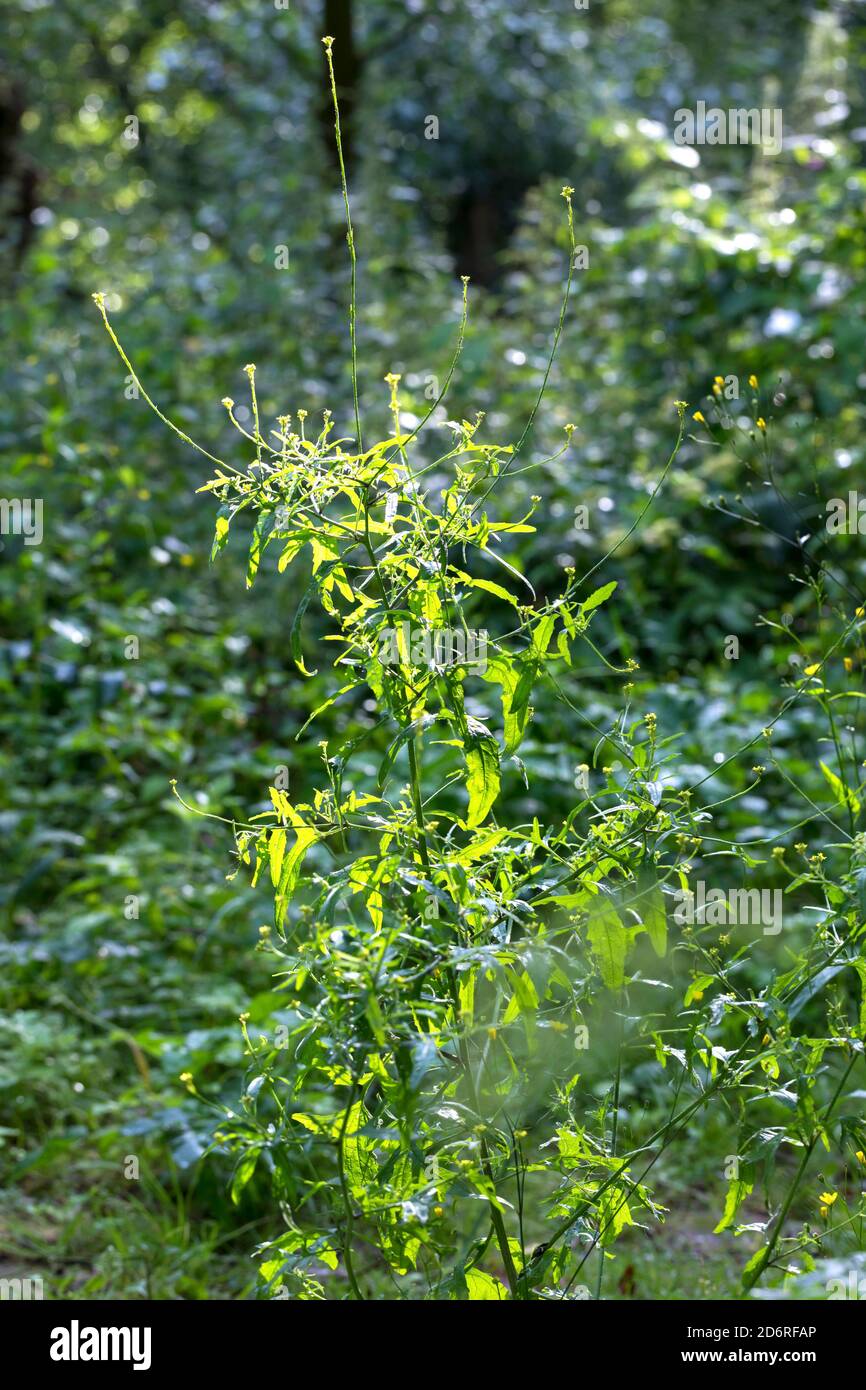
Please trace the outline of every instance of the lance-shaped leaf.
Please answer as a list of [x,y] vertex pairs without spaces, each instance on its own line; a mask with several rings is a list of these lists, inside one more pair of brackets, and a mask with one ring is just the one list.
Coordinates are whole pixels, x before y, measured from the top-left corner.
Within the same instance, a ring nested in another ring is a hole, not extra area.
[[746,1197],[753,1191],[754,1182],[745,1177],[736,1177],[731,1180],[726,1197],[723,1215],[714,1230],[714,1234],[720,1233],[729,1227],[733,1221],[738,1209]]
[[617,581],[611,581],[594,591],[581,605],[583,614],[591,611],[603,604],[611,595],[617,587]]
[[645,864],[639,872],[637,881],[638,897],[634,905],[646,929],[656,955],[660,957],[665,956],[667,944],[667,924],[664,897],[658,882],[655,869]]
[[282,857],[279,882],[275,902],[275,921],[277,929],[281,929],[284,923],[289,902],[295,891],[305,855],[311,844],[320,838],[319,833],[314,827],[307,825],[297,811],[291,808],[290,817],[296,834],[295,845]]
[[627,935],[625,927],[614,907],[606,898],[598,897],[590,909],[587,934],[591,949],[598,962],[604,984],[611,989],[620,989],[624,982],[624,971],[627,943]]
[[401,747],[436,721],[437,715],[430,713],[425,713],[400,730],[398,734],[389,746],[379,769],[378,780],[378,789],[382,791],[397,754]]
[[498,652],[488,656],[486,670],[480,673],[486,682],[499,684],[502,688],[502,706],[503,712],[505,753],[512,754],[521,743],[527,720],[527,706],[531,685],[521,708],[514,708],[514,698],[519,676],[519,669],[511,658]]
[[317,674],[316,670],[310,671],[305,667],[301,650],[301,622],[309,605],[317,591],[321,589],[324,581],[330,573],[340,562],[336,559],[327,562],[314,574],[299,603],[293,619],[290,631],[290,649],[293,660],[301,673],[306,676],[313,676]]
[[500,785],[500,760],[498,743],[486,727],[479,721],[470,717],[468,721],[469,733],[464,742],[464,752],[467,768],[467,788],[469,803],[466,823],[470,829],[483,823],[498,794]]
[[255,526],[251,540],[249,552],[246,582],[247,589],[252,586],[264,551],[274,527],[276,512],[272,509],[261,512]]

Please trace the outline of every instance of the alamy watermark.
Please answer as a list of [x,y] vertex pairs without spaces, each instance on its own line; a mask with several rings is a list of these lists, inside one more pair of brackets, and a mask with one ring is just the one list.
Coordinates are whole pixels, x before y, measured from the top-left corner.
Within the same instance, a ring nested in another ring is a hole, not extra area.
[[782,929],[782,889],[734,889],[708,888],[703,881],[698,881],[694,889],[679,889],[674,895],[676,905],[673,915],[678,925],[745,926],[761,926],[765,935],[777,935]]
[[826,1281],[826,1288],[829,1301],[847,1300],[858,1301],[866,1301],[866,1278],[858,1276],[858,1272],[852,1268],[847,1275],[847,1279],[839,1278],[832,1278]]
[[0,535],[23,535],[25,545],[33,546],[41,544],[43,537],[43,499],[0,498]]
[[385,627],[380,631],[378,657],[383,666],[409,666],[417,668],[442,669],[451,666],[465,666],[468,670],[481,674],[487,669],[488,634],[486,629],[439,628],[413,627],[407,620],[395,627]]
[[705,101],[699,100],[694,108],[679,108],[674,114],[674,142],[679,145],[705,145],[738,144],[759,145],[765,154],[779,154],[782,148],[783,114],[781,108],[734,108],[726,110],[715,107],[708,107]]
[[825,505],[826,514],[826,531],[831,534],[866,534],[866,497],[862,497],[854,490],[848,492],[847,499],[839,498],[830,498]]
[[72,1319],[70,1327],[58,1326],[52,1329],[49,1354],[52,1361],[131,1362],[133,1371],[146,1370],[151,1366],[152,1329],[148,1327],[107,1327],[81,1326],[77,1319]]
[[21,1301],[44,1300],[43,1280],[41,1276],[26,1276],[24,1277],[0,1278],[0,1301]]

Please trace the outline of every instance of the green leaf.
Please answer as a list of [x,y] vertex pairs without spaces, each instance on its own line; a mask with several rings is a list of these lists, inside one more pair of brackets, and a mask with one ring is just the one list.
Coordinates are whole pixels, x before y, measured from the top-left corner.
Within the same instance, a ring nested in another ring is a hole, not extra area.
[[490,1275],[478,1269],[467,1270],[465,1277],[469,1301],[506,1301],[508,1297],[508,1292],[504,1284]]
[[296,832],[295,844],[282,860],[278,889],[275,901],[275,921],[277,929],[281,929],[284,923],[288,906],[296,888],[305,855],[312,844],[319,839],[319,833],[314,827],[306,825],[295,811],[292,817]]
[[507,1026],[522,1014],[533,1014],[538,1008],[539,1001],[535,986],[529,974],[525,971],[518,975],[512,971],[508,971],[509,978],[514,987],[514,991],[502,1019],[503,1026]]
[[504,727],[504,748],[506,754],[512,754],[520,744],[524,733],[527,720],[527,707],[528,695],[531,690],[531,680],[527,694],[527,700],[523,702],[522,708],[514,709],[514,697],[518,681],[518,674],[515,664],[510,658],[498,653],[488,654],[487,667],[485,671],[480,673],[486,682],[499,684],[502,688],[502,704]]
[[624,970],[627,942],[626,929],[613,905],[606,898],[597,898],[590,909],[588,925],[588,938],[591,949],[598,962],[604,984],[611,989],[618,989],[624,984]]
[[508,713],[516,719],[521,719],[526,724],[528,702],[538,676],[539,664],[536,660],[526,659],[518,664],[519,675],[512,689]]
[[860,1038],[866,1039],[866,960],[861,957],[851,962],[859,977],[861,988],[861,1001],[859,1023]]
[[532,634],[531,649],[533,655],[540,658],[547,652],[554,629],[555,623],[555,615],[547,614],[540,619]]
[[252,1178],[259,1158],[260,1150],[256,1148],[242,1157],[235,1171],[231,1186],[231,1199],[234,1204],[238,1204],[243,1190]]
[[474,577],[458,569],[452,570],[461,581],[473,587],[490,593],[517,608],[519,607],[517,600],[502,586],[491,581]]
[[436,722],[437,715],[429,713],[425,713],[400,730],[388,748],[379,769],[377,783],[379,791],[383,789],[399,749],[413,738]]
[[273,528],[276,513],[272,509],[262,511],[259,516],[254,529],[250,545],[246,581],[247,588],[252,587],[270,532]]
[[822,761],[820,767],[834,792],[838,803],[850,807],[856,816],[860,810],[860,801],[852,789],[850,788]]
[[280,879],[280,875],[286,844],[286,830],[281,827],[271,832],[268,843],[268,850],[271,880],[274,887],[278,886]]
[[628,1189],[612,1186],[604,1192],[598,1204],[597,1215],[601,1233],[600,1244],[604,1248],[613,1243],[626,1225],[635,1225],[627,1201]]
[[753,1190],[754,1183],[746,1178],[733,1178],[730,1183],[726,1197],[723,1215],[720,1221],[714,1229],[714,1234],[720,1233],[730,1226],[741,1203]]
[[793,999],[787,1010],[788,1019],[793,1020],[806,1004],[822,990],[826,984],[848,966],[852,962],[844,960],[822,968],[817,974]]
[[466,824],[470,828],[481,825],[497,797],[500,785],[500,767],[499,748],[496,739],[477,721],[469,718],[470,734],[464,742],[464,752],[467,768],[467,790],[469,798],[469,805]]
[[230,523],[227,515],[222,511],[216,516],[215,533],[210,556],[211,563],[213,562],[217,555],[226,544],[228,536]]
[[750,1276],[755,1271],[763,1268],[763,1264],[769,1247],[765,1244],[749,1259],[742,1272],[742,1285],[746,1288],[750,1288],[753,1281]]
[[639,898],[635,905],[650,938],[651,943],[657,956],[661,957],[665,956],[667,945],[667,923],[664,896],[659,886],[655,869],[645,865],[638,874],[638,884]]
[[309,671],[305,666],[301,650],[300,638],[301,634],[300,627],[303,617],[312,599],[334,567],[340,563],[339,559],[328,562],[314,575],[300,601],[292,622],[290,633],[290,649],[292,658],[301,673],[309,677],[317,674],[317,670]]
[[701,974],[691,981],[686,991],[684,998],[684,1006],[687,1007],[695,1000],[698,995],[703,993],[708,986],[714,983],[714,977],[706,974]]
[[583,613],[589,612],[604,603],[611,595],[617,587],[617,581],[612,581],[607,584],[594,591],[587,600],[583,602],[581,606]]

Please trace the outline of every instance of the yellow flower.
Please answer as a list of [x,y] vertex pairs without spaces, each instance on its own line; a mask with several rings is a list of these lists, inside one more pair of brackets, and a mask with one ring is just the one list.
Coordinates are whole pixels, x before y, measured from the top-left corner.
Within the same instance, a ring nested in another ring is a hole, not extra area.
[[705,418],[702,412],[698,410],[699,411],[694,412],[693,417],[694,420],[702,423],[706,423]]
[[434,1216],[441,1217],[444,1213],[444,1209],[441,1205],[434,1206]]
[[820,669],[821,663],[814,663],[804,669],[807,676],[812,676]]
[[765,419],[759,416],[756,422],[758,430],[765,431],[767,427]]
[[829,1215],[829,1208],[826,1206],[821,1206],[820,1211],[821,1218],[826,1220]]
[[694,1002],[699,1002],[703,999],[704,995],[704,990],[698,990],[693,993],[692,998]]
[[843,664],[846,672],[851,672],[853,668],[853,660],[849,657],[844,657],[843,660]]
[[714,384],[724,385],[724,378],[717,374],[714,378]]
[[864,616],[864,613],[866,613],[866,609],[862,607],[858,607],[855,611],[855,616],[859,618]]
[[838,1199],[838,1193],[825,1191],[820,1194],[820,1199],[822,1203],[829,1207],[831,1205]]
[[866,1155],[862,1150],[858,1150],[855,1154],[856,1159],[862,1164],[866,1164]]
[[759,385],[757,375],[751,374],[748,379],[748,384],[750,388],[757,389]]

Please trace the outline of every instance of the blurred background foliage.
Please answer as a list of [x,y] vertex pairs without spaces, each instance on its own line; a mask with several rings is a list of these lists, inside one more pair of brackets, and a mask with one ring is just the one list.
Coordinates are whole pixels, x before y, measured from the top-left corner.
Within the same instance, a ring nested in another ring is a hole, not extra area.
[[[676,0],[519,4],[512,0],[232,0],[6,1],[7,59],[0,81],[0,273],[3,295],[2,496],[44,499],[43,545],[4,535],[0,549],[3,906],[0,1138],[6,1174],[17,1183],[0,1216],[3,1270],[46,1271],[51,1293],[169,1297],[242,1296],[254,1287],[248,1251],[267,1214],[267,1192],[252,1182],[235,1208],[224,1193],[229,1167],[206,1152],[211,1122],[177,1080],[183,1070],[231,1097],[243,1054],[237,1013],[273,1019],[281,1001],[254,950],[265,905],[226,881],[229,835],[186,812],[170,794],[171,776],[198,807],[231,817],[264,808],[275,769],[284,764],[299,796],[320,762],[315,737],[295,744],[294,734],[321,698],[321,677],[304,683],[289,660],[287,632],[301,581],[267,573],[243,596],[244,548],[236,542],[211,570],[212,508],[195,493],[208,468],[134,399],[89,298],[100,289],[145,388],[181,427],[228,459],[243,460],[219,399],[234,394],[245,419],[243,363],[256,361],[262,413],[331,408],[348,434],[347,259],[319,36],[334,34],[359,254],[361,388],[370,435],[388,430],[385,372],[398,371],[407,423],[420,417],[448,367],[459,315],[461,273],[472,276],[467,344],[442,423],[484,410],[487,438],[515,439],[541,381],[565,276],[561,184],[574,185],[577,241],[587,247],[548,394],[525,457],[542,460],[575,422],[573,447],[558,463],[507,483],[498,507],[524,513],[529,491],[542,494],[541,527],[514,549],[540,596],[555,588],[565,565],[590,566],[632,526],[676,439],[676,398],[700,409],[716,374],[738,376],[748,426],[746,379],[756,373],[785,504],[761,482],[748,451],[691,430],[659,501],[607,568],[620,587],[603,620],[607,654],[640,661],[639,698],[680,741],[675,776],[694,782],[770,719],[782,701],[791,645],[757,620],[765,613],[797,632],[807,595],[790,573],[826,551],[824,500],[856,486],[863,460],[866,215],[866,6],[858,0]],[[576,764],[591,761],[594,735],[563,706],[550,703],[524,747],[530,788],[513,778],[510,806],[520,817],[568,812]],[[784,148],[775,158],[746,146],[685,148],[673,142],[674,111],[696,103],[783,108]],[[729,1275],[723,1256],[674,1230],[669,1249],[651,1253],[621,1294],[658,1294],[674,1280],[723,1296]],[[719,811],[716,824],[745,839],[774,833],[803,814],[781,780]],[[821,785],[810,712],[796,707],[775,732],[805,787]],[[620,688],[590,669],[574,678],[581,708],[603,725],[621,705]],[[731,519],[716,501],[747,492],[767,531]],[[367,717],[363,708],[327,712],[319,736],[344,736]],[[705,785],[707,800],[739,790],[749,774],[733,762]],[[864,567],[856,535],[832,554],[857,581]],[[141,1156],[141,1182],[123,1178],[125,1156]],[[699,1151],[690,1169],[698,1208],[704,1179]],[[740,637],[740,661],[724,660],[725,635]]]

